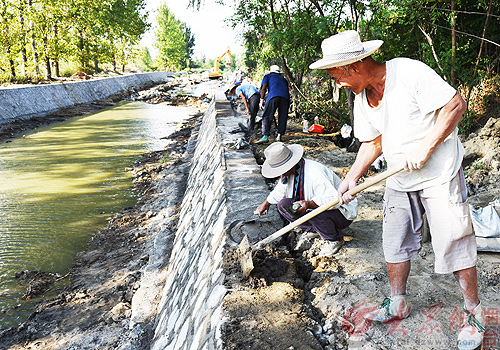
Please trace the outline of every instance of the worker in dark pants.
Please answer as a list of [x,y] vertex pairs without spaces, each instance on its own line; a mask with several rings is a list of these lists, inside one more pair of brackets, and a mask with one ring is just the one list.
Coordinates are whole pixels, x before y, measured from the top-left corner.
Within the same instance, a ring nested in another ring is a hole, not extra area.
[[262,119],[262,138],[256,142],[259,143],[267,143],[269,138],[271,126],[276,110],[278,110],[278,133],[276,141],[282,141],[282,137],[285,133],[288,116],[288,111],[290,102],[289,85],[288,81],[282,76],[280,68],[276,65],[272,65],[270,68],[270,73],[264,76],[261,85],[260,95],[262,103],[264,102],[264,97],[267,91],[266,101]]
[[236,82],[232,88],[226,93],[229,95],[234,95],[239,96],[242,100],[244,104],[246,109],[246,113],[249,117],[248,122],[246,128],[248,132],[252,132],[254,129],[256,117],[259,109],[260,94],[257,88],[251,84],[243,84],[240,82]]
[[[303,158],[304,148],[300,145],[286,145],[281,142],[274,142],[265,149],[264,154],[266,158],[261,170],[263,176],[267,178],[280,178],[277,184],[264,201],[255,209],[254,214],[259,216],[266,213],[272,204],[276,204],[281,215],[291,223],[306,213],[332,201],[338,195],[336,190],[342,181],[331,169],[322,164],[309,159]],[[345,244],[341,230],[350,225],[357,215],[357,202],[351,202],[345,206],[336,205],[326,210],[298,226],[306,232],[318,234],[324,242],[318,256],[323,257],[334,255]]]

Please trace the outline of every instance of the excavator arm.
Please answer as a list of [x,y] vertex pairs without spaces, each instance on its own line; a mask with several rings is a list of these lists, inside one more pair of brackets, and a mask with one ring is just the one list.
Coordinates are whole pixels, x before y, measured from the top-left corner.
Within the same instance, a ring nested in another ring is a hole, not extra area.
[[221,77],[222,76],[219,69],[219,63],[222,58],[227,54],[231,60],[232,56],[230,51],[228,48],[222,55],[217,58],[214,64],[214,68],[211,69],[209,73],[209,78],[212,79],[217,79]]

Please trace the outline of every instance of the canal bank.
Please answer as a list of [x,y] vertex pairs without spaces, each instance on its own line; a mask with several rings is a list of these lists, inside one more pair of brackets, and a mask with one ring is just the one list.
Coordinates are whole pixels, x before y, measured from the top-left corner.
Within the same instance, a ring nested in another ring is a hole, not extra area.
[[[32,129],[55,122],[65,120],[71,117],[91,113],[125,99],[140,91],[168,81],[174,82],[173,74],[168,72],[151,72],[131,74],[114,77],[97,78],[86,81],[76,81],[39,85],[16,87],[0,88],[0,141],[14,137],[23,131]],[[180,85],[182,81],[178,79],[176,85]]]
[[[111,220],[108,227],[100,232],[91,242],[90,249],[79,254],[69,273],[70,284],[58,297],[42,304],[29,320],[18,328],[5,331],[0,336],[0,348],[21,349],[33,346],[49,349],[63,348],[68,349],[146,349],[150,347],[159,349],[222,348],[221,331],[225,322],[222,304],[227,291],[228,261],[227,250],[231,251],[236,242],[228,242],[228,238],[246,233],[255,239],[278,227],[279,220],[276,214],[270,216],[262,223],[255,223],[250,213],[267,190],[251,150],[239,147],[244,135],[237,124],[245,120],[243,116],[236,117],[228,101],[213,102],[203,117],[192,118],[182,130],[170,136],[173,143],[166,148],[146,155],[136,162],[134,180],[140,199],[136,206],[124,210]],[[241,186],[250,191],[241,192]],[[264,225],[268,230],[259,230]]]
[[[237,298],[236,290],[246,285],[264,287],[264,278],[295,277],[287,273],[288,264],[271,267],[259,266],[260,276],[248,280],[243,278],[235,250],[243,235],[247,234],[253,243],[280,228],[282,223],[276,211],[260,219],[253,216],[253,209],[267,196],[268,187],[238,124],[245,121],[245,115],[236,115],[230,104],[218,97],[203,116],[192,118],[182,130],[170,136],[173,143],[164,149],[144,155],[135,165],[134,183],[139,193],[139,203],[115,215],[107,227],[94,237],[88,250],[79,254],[69,273],[69,286],[56,298],[43,303],[26,323],[0,333],[0,349],[42,348],[47,349],[209,349],[229,348],[240,341],[228,338],[234,328],[235,310],[243,306],[230,300],[232,313],[226,311],[225,301],[229,294]],[[299,291],[285,283],[276,283],[271,294],[282,307],[291,302],[295,307],[286,307],[291,314],[279,316],[283,320],[289,320],[290,330],[275,340],[280,344],[289,343],[305,344],[318,342],[308,331],[308,316]],[[260,297],[260,304],[265,303],[267,297]],[[277,307],[274,300],[270,307]]]

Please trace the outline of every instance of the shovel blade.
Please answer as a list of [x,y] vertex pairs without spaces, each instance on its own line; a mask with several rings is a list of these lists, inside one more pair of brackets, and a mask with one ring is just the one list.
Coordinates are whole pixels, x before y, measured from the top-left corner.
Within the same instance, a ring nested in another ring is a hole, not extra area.
[[247,235],[245,235],[242,240],[238,246],[237,251],[239,258],[242,270],[243,273],[245,277],[248,277],[254,267],[252,257],[252,249],[251,249]]

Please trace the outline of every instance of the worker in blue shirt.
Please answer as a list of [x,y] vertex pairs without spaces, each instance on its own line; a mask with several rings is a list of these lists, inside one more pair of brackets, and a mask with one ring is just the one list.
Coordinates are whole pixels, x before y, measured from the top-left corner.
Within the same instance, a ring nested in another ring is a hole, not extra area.
[[268,90],[262,120],[262,138],[256,142],[259,143],[264,143],[268,142],[271,126],[276,110],[278,110],[278,133],[276,141],[282,141],[282,137],[285,133],[288,116],[288,111],[290,102],[289,85],[288,81],[280,74],[281,72],[280,67],[276,65],[272,65],[270,68],[270,73],[264,76],[261,85],[260,98],[261,96],[262,103],[267,90]]
[[228,92],[229,96],[235,94],[235,95],[241,97],[242,100],[246,108],[246,112],[249,116],[247,131],[251,132],[254,129],[256,117],[259,107],[260,94],[257,88],[251,84],[243,84],[240,82],[236,82],[232,88]]

